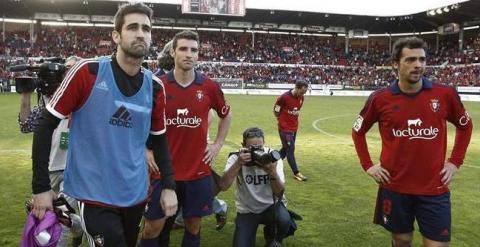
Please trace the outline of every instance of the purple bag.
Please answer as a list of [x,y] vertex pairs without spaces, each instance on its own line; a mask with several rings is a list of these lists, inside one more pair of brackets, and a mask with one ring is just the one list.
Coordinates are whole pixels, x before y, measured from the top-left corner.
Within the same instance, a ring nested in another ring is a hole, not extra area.
[[[26,223],[24,229],[20,247],[55,247],[60,237],[62,229],[57,217],[54,212],[50,211],[46,211],[44,218],[40,221],[31,213],[28,214]],[[42,239],[45,243],[42,245]],[[48,240],[48,236],[51,238]],[[45,242],[46,239],[48,242]]]

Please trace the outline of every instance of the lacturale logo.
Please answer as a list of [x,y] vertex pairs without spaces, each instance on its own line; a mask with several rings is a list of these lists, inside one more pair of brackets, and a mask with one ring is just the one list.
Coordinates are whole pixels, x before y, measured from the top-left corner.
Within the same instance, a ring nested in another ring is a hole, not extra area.
[[122,106],[118,108],[118,109],[112,116],[109,122],[111,125],[123,127],[128,128],[132,128],[132,124],[131,122],[132,118],[130,113],[125,106],[122,105]]
[[300,112],[297,107],[295,107],[291,110],[287,110],[288,114],[296,116],[298,116]]
[[408,137],[409,140],[416,139],[426,139],[428,140],[436,138],[439,132],[439,129],[432,126],[425,128],[421,128],[423,121],[419,118],[415,119],[407,120],[407,129],[392,129],[392,132],[395,137]]
[[166,120],[166,124],[169,125],[173,125],[177,127],[180,127],[195,128],[201,125],[202,119],[196,116],[190,117],[188,117],[189,113],[189,112],[188,108],[185,108],[181,109],[177,109],[177,116],[174,118],[167,118]]

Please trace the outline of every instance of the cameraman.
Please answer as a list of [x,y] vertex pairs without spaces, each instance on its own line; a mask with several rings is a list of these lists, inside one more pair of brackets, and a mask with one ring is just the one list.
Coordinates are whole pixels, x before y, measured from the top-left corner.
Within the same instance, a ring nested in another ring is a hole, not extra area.
[[[69,120],[67,118],[62,120],[58,126],[54,131],[52,135],[52,142],[48,169],[52,190],[57,194],[61,195],[66,199],[70,206],[78,210],[76,200],[64,194],[63,193],[63,172],[65,168],[68,144],[68,139],[69,131],[68,124]],[[51,97],[53,93],[60,84],[61,80],[57,83],[49,81],[49,88],[42,88],[43,95],[39,93],[38,105],[31,110],[30,104],[32,92],[21,92],[21,106],[18,120],[21,132],[24,133],[28,133],[34,131],[40,117]],[[71,216],[72,224],[71,229],[73,233],[73,242],[72,246],[80,246],[82,233],[79,215]],[[70,229],[63,225],[62,226],[62,234],[57,246],[63,247],[68,245],[69,233]],[[67,71],[71,67],[81,59],[75,56],[71,56],[65,60],[65,67]],[[43,80],[45,78],[39,78]]]
[[251,149],[259,149],[266,153],[270,153],[272,150],[264,146],[264,132],[259,128],[253,127],[246,129],[243,133],[243,140],[242,144],[243,148],[238,152],[231,155],[228,159],[226,165],[225,172],[220,180],[220,187],[222,191],[226,191],[230,187],[235,179],[237,190],[236,188],[235,202],[237,210],[237,217],[235,221],[235,229],[233,246],[238,247],[248,247],[255,246],[256,235],[257,229],[259,224],[264,224],[264,234],[267,246],[279,246],[283,239],[288,236],[292,222],[291,216],[285,206],[285,199],[283,196],[285,180],[283,170],[283,163],[281,159],[275,162],[261,165],[252,160]]

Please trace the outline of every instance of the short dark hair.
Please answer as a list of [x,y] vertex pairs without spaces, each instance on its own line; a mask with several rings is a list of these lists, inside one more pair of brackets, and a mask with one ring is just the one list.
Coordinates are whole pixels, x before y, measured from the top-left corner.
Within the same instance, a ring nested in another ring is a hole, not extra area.
[[416,49],[422,49],[426,50],[427,48],[425,41],[417,37],[404,37],[406,38],[401,38],[396,41],[393,46],[392,51],[392,62],[399,62],[401,57],[403,48]]
[[306,80],[300,79],[302,80],[297,80],[295,83],[295,88],[301,89],[299,88],[307,87],[308,89],[309,84]]
[[252,127],[248,128],[244,131],[242,137],[243,135],[243,143],[245,143],[247,139],[258,137],[260,137],[264,139],[264,134],[263,130],[257,127]]
[[198,33],[195,32],[190,30],[185,30],[175,34],[175,35],[173,39],[173,49],[175,50],[177,46],[177,43],[179,39],[184,39],[198,41],[196,42],[200,43]]
[[128,3],[119,7],[119,8],[117,12],[114,17],[114,27],[115,31],[121,33],[122,27],[125,21],[124,18],[126,15],[134,13],[142,14],[146,15],[149,19],[151,21],[153,14],[153,10],[144,4],[142,3]]

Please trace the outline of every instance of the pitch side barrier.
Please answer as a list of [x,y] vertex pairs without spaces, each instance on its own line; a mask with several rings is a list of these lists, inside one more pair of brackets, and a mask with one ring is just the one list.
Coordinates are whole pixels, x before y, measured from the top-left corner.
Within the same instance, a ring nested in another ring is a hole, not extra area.
[[[258,95],[280,95],[289,89],[293,88],[295,84],[281,83],[249,82],[246,82],[241,78],[214,78],[221,86],[224,93],[229,94]],[[345,85],[341,82],[338,84],[311,84],[307,94],[313,96],[359,96],[368,97],[374,90],[363,89],[362,87]],[[265,66],[276,67],[280,66],[287,67],[323,67],[348,68],[351,66],[323,65],[284,64],[260,63],[249,63],[227,62],[201,62],[201,65],[228,66]],[[480,102],[480,87],[476,87],[458,86],[457,89],[463,101],[476,101]],[[480,66],[480,64],[476,63],[477,64],[461,65],[426,66],[428,67],[437,68],[448,66],[456,67],[475,66]],[[391,66],[378,66],[374,69],[391,69]]]

